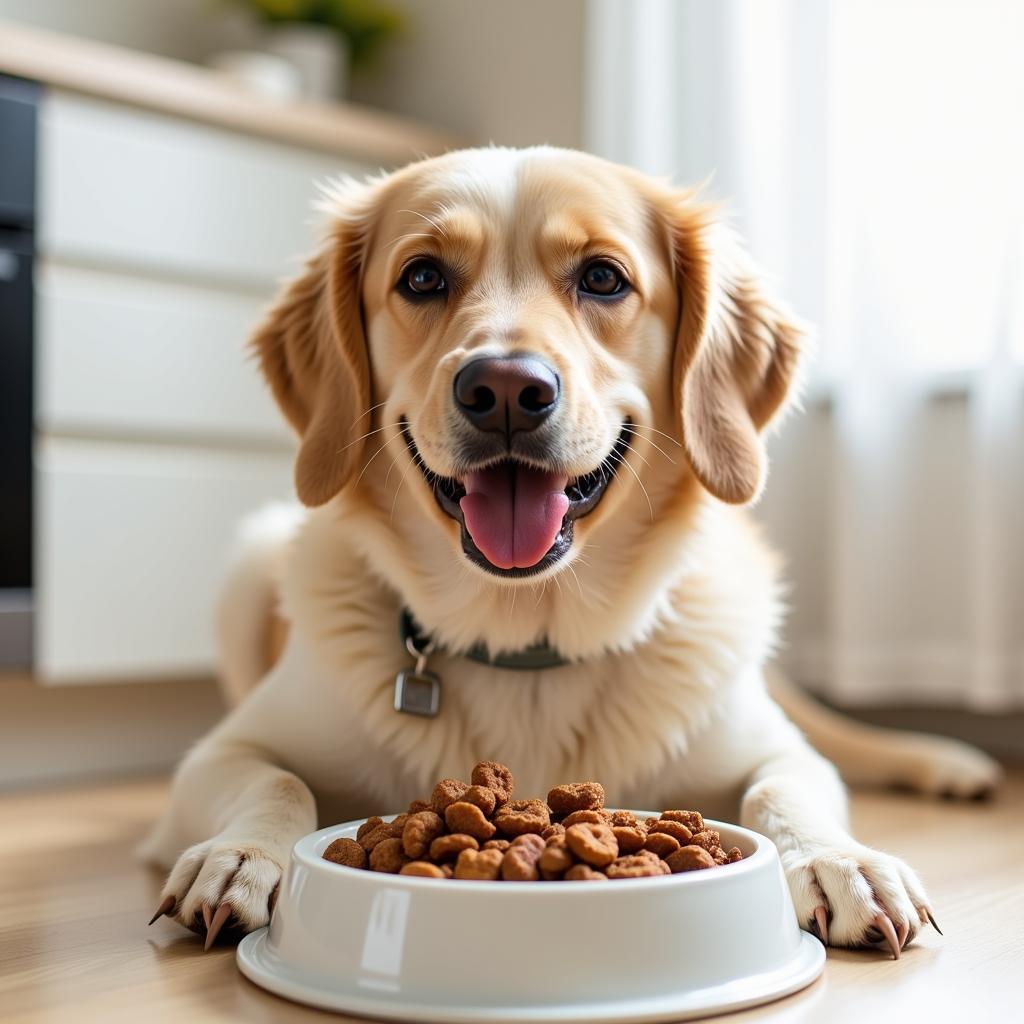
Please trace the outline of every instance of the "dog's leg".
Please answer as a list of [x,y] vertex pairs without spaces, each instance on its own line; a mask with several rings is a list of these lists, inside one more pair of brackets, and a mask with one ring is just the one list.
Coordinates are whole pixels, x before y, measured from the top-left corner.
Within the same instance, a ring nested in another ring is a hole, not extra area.
[[853,947],[886,945],[897,959],[902,948],[914,939],[921,925],[931,919],[926,893],[913,871],[898,858],[858,844],[847,831],[845,791],[834,768],[794,735],[790,747],[760,764],[749,778],[741,809],[741,823],[770,837],[777,845],[801,926],[816,933],[827,944]]
[[997,788],[1002,778],[1002,770],[996,761],[970,745],[950,738],[877,727],[855,721],[826,707],[798,688],[777,671],[765,673],[771,695],[807,737],[811,745],[837,766],[844,780],[854,786],[903,786],[922,793],[966,799],[986,798]]
[[[315,801],[309,789],[298,777],[270,763],[261,751],[241,744],[214,742],[199,745],[183,762],[176,777],[170,812],[170,830],[177,834],[177,849],[194,842],[179,855],[164,886],[156,917],[167,914],[193,930],[206,933],[207,949],[225,924],[247,932],[267,924],[277,886],[294,841],[317,828]],[[168,843],[167,827],[157,827],[161,843]]]

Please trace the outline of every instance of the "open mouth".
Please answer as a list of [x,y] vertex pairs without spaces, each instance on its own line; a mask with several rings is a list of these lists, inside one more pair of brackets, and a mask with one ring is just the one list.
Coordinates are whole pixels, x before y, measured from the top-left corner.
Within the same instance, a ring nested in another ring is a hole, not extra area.
[[542,469],[512,457],[467,471],[461,478],[439,476],[425,465],[415,445],[406,419],[401,420],[402,434],[413,460],[423,473],[441,509],[460,524],[463,550],[472,561],[489,572],[506,577],[523,577],[540,573],[562,559],[572,546],[574,522],[596,509],[629,448],[629,420],[625,422],[610,452],[596,469],[573,479],[556,470]]

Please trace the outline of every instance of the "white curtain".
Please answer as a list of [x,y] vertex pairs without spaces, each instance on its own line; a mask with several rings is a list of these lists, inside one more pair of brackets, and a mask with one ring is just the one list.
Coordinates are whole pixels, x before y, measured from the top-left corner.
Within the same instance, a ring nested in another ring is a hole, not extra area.
[[599,153],[687,183],[712,177],[709,194],[727,198],[753,252],[797,310],[816,325],[818,352],[801,414],[789,420],[770,444],[773,470],[759,514],[788,559],[792,609],[782,661],[801,681],[844,703],[954,704],[988,710],[1024,706],[1024,2],[1000,0],[589,0],[587,145]]

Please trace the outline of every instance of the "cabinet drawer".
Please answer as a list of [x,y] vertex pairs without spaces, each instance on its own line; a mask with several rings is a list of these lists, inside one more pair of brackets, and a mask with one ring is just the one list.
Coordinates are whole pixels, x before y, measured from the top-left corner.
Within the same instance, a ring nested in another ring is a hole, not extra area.
[[126,436],[194,436],[266,439],[281,444],[291,436],[244,345],[248,334],[267,301],[254,296],[45,264],[37,275],[38,345],[37,422],[44,431],[122,433]]
[[46,96],[40,114],[40,196],[42,252],[75,259],[165,269],[202,279],[211,274],[226,278],[273,281],[286,272],[295,256],[305,254],[316,241],[310,204],[315,192],[314,182],[343,172],[363,173],[366,168],[325,155],[295,149],[166,116],[53,91]]
[[291,497],[291,458],[220,451],[45,439],[37,444],[36,672],[43,681],[64,683],[210,673],[215,661],[214,609],[225,558],[240,519],[268,500]]

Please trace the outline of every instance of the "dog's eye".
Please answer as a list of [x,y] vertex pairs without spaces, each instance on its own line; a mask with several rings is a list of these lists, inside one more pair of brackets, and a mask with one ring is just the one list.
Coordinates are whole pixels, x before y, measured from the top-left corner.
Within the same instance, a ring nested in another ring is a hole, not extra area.
[[401,286],[408,296],[416,298],[435,296],[445,291],[447,287],[447,282],[441,270],[434,261],[427,259],[420,259],[415,261],[406,268],[402,277]]
[[623,293],[628,286],[624,278],[618,269],[607,261],[597,260],[587,265],[584,270],[579,283],[579,290],[586,294],[602,297],[609,297]]

